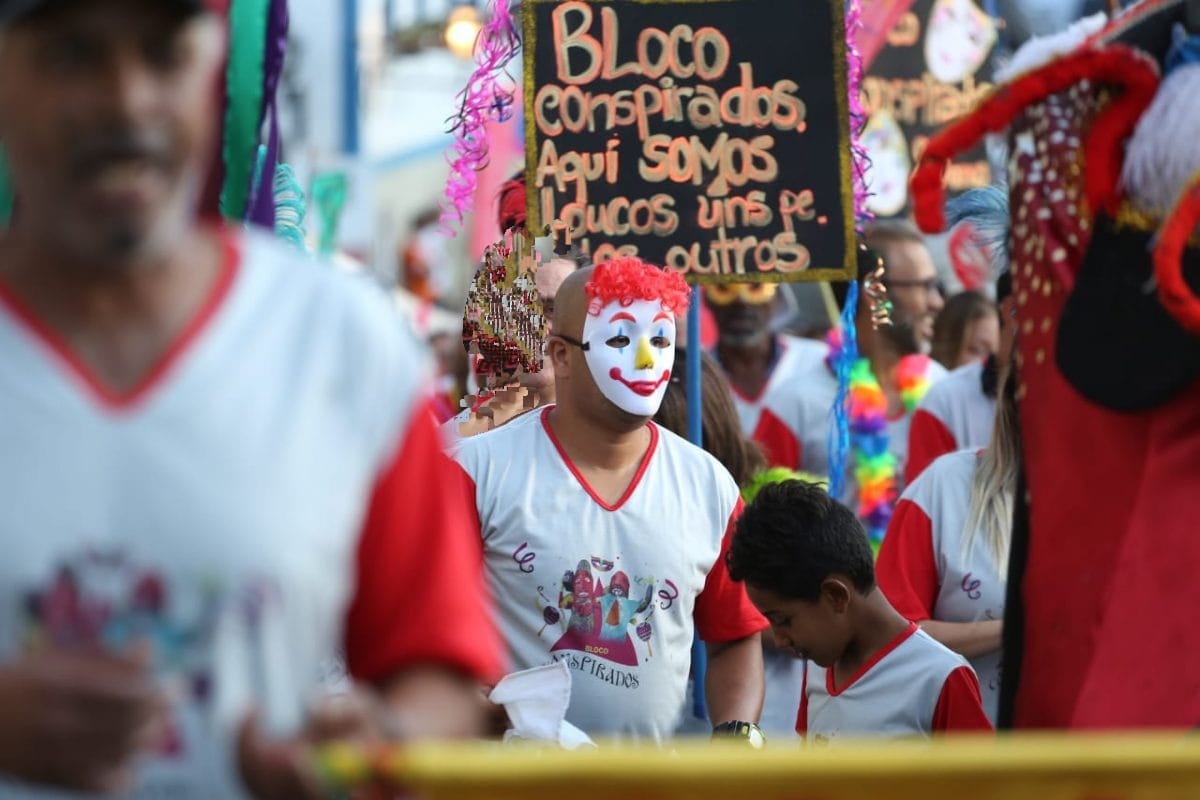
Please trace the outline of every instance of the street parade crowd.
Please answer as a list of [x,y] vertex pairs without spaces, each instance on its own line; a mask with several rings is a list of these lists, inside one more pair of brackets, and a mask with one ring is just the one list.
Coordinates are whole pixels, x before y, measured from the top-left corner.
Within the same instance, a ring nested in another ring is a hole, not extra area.
[[[1194,132],[1163,142],[1171,113],[1200,79],[1200,48],[1178,2],[1156,2],[1031,58],[966,124],[929,143],[933,161],[1009,124],[1014,132],[1011,181],[949,201],[914,175],[914,219],[867,221],[860,230],[856,280],[831,283],[827,324],[797,327],[783,283],[711,282],[695,293],[680,273],[618,251],[602,261],[577,248],[535,253],[522,173],[495,198],[504,238],[485,253],[463,308],[462,372],[432,354],[373,281],[331,268],[254,228],[225,225],[200,209],[216,151],[225,36],[217,0],[0,0],[0,134],[15,202],[0,254],[0,797],[302,798],[324,796],[322,746],[456,738],[529,739],[568,749],[625,741],[656,747],[697,735],[772,747],[991,732],[999,728],[1194,727],[1200,716],[1194,680],[1200,649],[1188,620],[1161,615],[1195,597],[1192,519],[1200,460],[1195,251],[1187,246],[1200,205]],[[945,220],[995,231],[987,280],[951,293],[924,233]],[[1088,76],[1145,103],[1104,106]],[[1142,204],[1170,174],[1178,177],[1166,203]],[[688,314],[708,331],[688,354]],[[1145,219],[1177,220],[1153,238]]]

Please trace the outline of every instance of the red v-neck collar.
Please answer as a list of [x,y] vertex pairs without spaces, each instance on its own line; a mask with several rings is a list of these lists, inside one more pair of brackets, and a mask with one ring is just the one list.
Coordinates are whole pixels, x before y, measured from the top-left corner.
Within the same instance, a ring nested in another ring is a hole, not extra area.
[[851,687],[880,661],[898,647],[918,630],[918,624],[910,622],[909,626],[900,634],[881,648],[865,663],[854,673],[844,686],[839,689],[835,688],[834,675],[834,670],[832,666],[826,670],[826,690],[831,697],[835,697],[841,694]]
[[103,408],[112,412],[127,412],[136,408],[156,389],[162,384],[173,368],[198,339],[223,303],[234,283],[240,260],[239,246],[234,234],[227,230],[220,230],[222,255],[217,278],[200,308],[159,359],[135,386],[125,391],[117,391],[104,384],[88,366],[59,335],[44,323],[18,298],[0,282],[0,306],[4,307],[29,335],[51,351],[69,375],[83,385]]
[[541,413],[541,423],[548,437],[566,466],[580,485],[597,504],[606,511],[613,512],[618,511],[626,503],[636,490],[649,466],[658,444],[659,436],[657,426],[652,422],[647,425],[651,436],[650,444],[637,470],[625,492],[615,504],[609,505],[597,494],[573,462],[552,430],[548,417],[554,406],[547,406]]

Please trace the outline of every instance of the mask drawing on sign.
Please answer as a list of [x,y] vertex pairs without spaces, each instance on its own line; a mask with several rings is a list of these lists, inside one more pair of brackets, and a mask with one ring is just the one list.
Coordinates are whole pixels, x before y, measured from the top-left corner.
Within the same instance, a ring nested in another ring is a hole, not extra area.
[[994,21],[971,0],[936,0],[929,18],[925,42],[925,55],[928,71],[939,81],[946,84],[957,84],[977,72],[987,59],[997,39],[997,31]]
[[908,191],[907,182],[912,165],[909,157],[907,140],[901,128],[893,116],[885,111],[877,111],[870,118],[862,136],[862,142],[869,158],[866,174],[866,182],[871,195],[868,201],[868,207],[871,213],[883,217],[894,216],[902,212],[907,203]]

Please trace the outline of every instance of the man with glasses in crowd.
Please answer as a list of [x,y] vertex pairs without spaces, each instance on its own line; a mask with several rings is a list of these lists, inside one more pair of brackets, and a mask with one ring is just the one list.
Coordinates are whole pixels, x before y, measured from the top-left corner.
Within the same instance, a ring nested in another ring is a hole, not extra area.
[[931,254],[920,232],[907,223],[895,221],[880,221],[867,226],[864,232],[864,244],[883,259],[886,271],[883,280],[893,304],[893,321],[897,328],[909,328],[921,353],[928,353],[932,342],[934,321],[944,305],[944,293]]

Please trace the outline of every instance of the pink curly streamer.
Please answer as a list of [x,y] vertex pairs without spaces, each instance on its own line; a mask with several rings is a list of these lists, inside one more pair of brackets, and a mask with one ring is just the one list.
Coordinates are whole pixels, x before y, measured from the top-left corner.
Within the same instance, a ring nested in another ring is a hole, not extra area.
[[466,86],[457,96],[461,103],[459,112],[452,120],[451,130],[456,136],[449,156],[450,172],[441,206],[441,223],[445,232],[452,236],[465,217],[473,208],[477,182],[477,173],[487,165],[489,153],[488,121],[504,122],[512,116],[515,94],[511,78],[505,71],[505,66],[519,50],[520,40],[506,0],[488,0],[489,19],[481,31],[475,45],[476,66]]
[[856,223],[859,227],[873,216],[867,208],[868,192],[865,173],[869,158],[861,141],[861,134],[866,122],[866,113],[862,105],[860,88],[863,74],[863,60],[856,43],[858,33],[862,26],[861,0],[850,0],[846,7],[845,24],[847,43],[849,106],[851,127],[850,135],[853,176],[854,208]]

